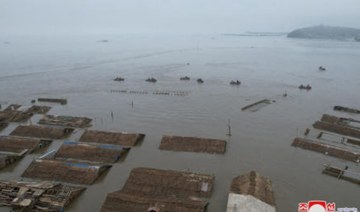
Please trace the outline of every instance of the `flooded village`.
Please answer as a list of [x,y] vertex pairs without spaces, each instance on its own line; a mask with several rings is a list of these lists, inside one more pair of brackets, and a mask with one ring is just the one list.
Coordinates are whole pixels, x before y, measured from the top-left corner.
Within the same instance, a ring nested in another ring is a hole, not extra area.
[[[147,138],[140,128],[131,132],[102,130],[93,128],[94,117],[73,116],[52,113],[52,107],[61,108],[73,103],[65,99],[59,99],[46,97],[30,101],[25,105],[7,103],[1,105],[0,118],[1,130],[6,132],[0,136],[1,169],[6,171],[10,167],[16,167],[21,160],[28,160],[28,166],[23,168],[22,173],[9,179],[0,179],[0,205],[15,211],[60,211],[71,209],[71,203],[90,191],[92,186],[112,172],[112,167],[128,163],[127,157],[134,154],[132,148],[141,149]],[[188,169],[184,170],[141,166],[132,168],[129,173],[125,172],[120,173],[126,178],[125,182],[113,182],[119,186],[106,190],[106,199],[91,199],[101,204],[100,211],[137,211],[160,212],[167,211],[206,212],[209,205],[213,204],[211,197],[218,180],[215,173]],[[290,145],[294,148],[313,152],[353,163],[353,165],[338,166],[330,164],[323,164],[323,169],[314,174],[319,176],[324,175],[352,183],[355,187],[360,185],[360,172],[351,168],[360,164],[360,119],[350,118],[360,114],[358,109],[335,105],[333,109],[335,115],[324,114],[320,120],[299,132]],[[276,196],[277,190],[270,177],[261,174],[255,168],[246,172],[236,172],[236,162],[233,168],[238,175],[233,175],[231,182],[227,182],[228,196],[221,198],[227,202],[222,211],[232,212],[237,211],[272,212],[278,211]],[[226,155],[233,135],[239,133],[231,129],[236,128],[231,122],[229,117],[228,123],[224,125],[223,139],[204,137],[189,134],[175,133],[171,135],[164,134],[159,142],[159,147],[150,151],[155,152],[167,151],[171,154],[196,154],[200,157]],[[109,94],[116,95],[134,96],[152,95],[169,96],[168,98],[185,98],[193,93],[191,91],[169,90],[112,90]],[[287,95],[280,94],[275,98],[264,99],[243,105],[239,105],[238,113],[256,113],[281,100],[287,100]],[[240,86],[241,82],[232,80],[228,86]],[[117,76],[113,83],[123,83],[125,79]],[[138,104],[132,101],[127,107],[134,109]],[[196,82],[205,88],[207,82]],[[111,120],[114,121],[114,112],[110,111]],[[53,143],[57,143],[56,148],[48,148]],[[145,81],[156,84],[156,80]],[[6,130],[10,124],[13,130]],[[184,81],[185,77],[181,77],[179,81]],[[153,160],[143,155],[146,160]],[[185,81],[191,81],[188,76]],[[205,164],[211,168],[212,164]],[[37,152],[41,152],[33,156]]]

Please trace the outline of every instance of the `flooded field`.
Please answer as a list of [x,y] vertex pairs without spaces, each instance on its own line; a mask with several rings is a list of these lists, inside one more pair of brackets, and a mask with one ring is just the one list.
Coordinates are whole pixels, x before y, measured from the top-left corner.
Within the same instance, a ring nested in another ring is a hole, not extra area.
[[[330,114],[359,120],[360,116],[332,110],[335,104],[360,109],[360,43],[335,41],[297,40],[280,37],[244,37],[213,35],[181,35],[113,36],[103,36],[56,38],[2,38],[6,43],[0,42],[0,102],[3,110],[8,104],[31,105],[31,100],[39,98],[67,98],[67,105],[40,102],[53,108],[47,114],[92,118],[92,126],[88,129],[121,132],[142,133],[146,135],[142,143],[132,148],[126,158],[114,164],[112,168],[85,191],[69,206],[68,211],[99,211],[108,193],[120,190],[134,167],[141,167],[176,170],[215,175],[214,189],[207,212],[225,211],[232,178],[253,170],[272,180],[278,212],[296,211],[298,203],[314,199],[322,199],[336,203],[338,207],[360,207],[358,185],[321,174],[325,163],[348,168],[360,172],[360,167],[355,163],[292,147],[291,143],[324,114]],[[166,151],[158,150],[163,135],[171,135],[213,138],[227,141],[225,154],[212,154]],[[49,147],[28,155],[22,160],[0,171],[0,180],[21,179],[21,175],[33,160],[50,150],[57,149],[63,144],[63,140],[54,140]],[[241,108],[264,99],[269,99],[270,103],[252,110],[241,111]],[[78,140],[85,130],[81,129],[74,132],[68,140]],[[19,123],[11,123],[0,135],[8,135]],[[308,91],[297,89],[300,84],[311,85],[312,89]],[[38,114],[31,117],[31,123],[37,123],[43,116]],[[232,86],[228,83],[232,80],[240,80],[242,85]],[[144,82],[149,77],[157,78],[157,83]],[[190,76],[190,81],[179,81],[182,76]],[[232,137],[227,136],[229,119]],[[124,77],[125,81],[112,81],[116,77]],[[319,66],[325,66],[327,71],[318,71]],[[196,78],[202,78],[204,83],[198,84]],[[97,41],[108,38],[106,43]],[[309,133],[316,135],[316,129]],[[0,211],[10,211],[1,207]]]

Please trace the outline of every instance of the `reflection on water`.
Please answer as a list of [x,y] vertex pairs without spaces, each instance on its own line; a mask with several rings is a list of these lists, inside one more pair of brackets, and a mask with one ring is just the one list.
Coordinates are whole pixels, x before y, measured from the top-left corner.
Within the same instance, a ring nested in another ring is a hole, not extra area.
[[[279,211],[295,211],[298,203],[312,199],[323,199],[335,202],[340,206],[360,207],[358,199],[359,190],[357,186],[320,174],[324,163],[330,163],[342,167],[346,164],[353,170],[360,170],[355,164],[323,155],[294,148],[290,146],[294,137],[300,134],[324,113],[360,118],[359,116],[332,112],[332,106],[337,105],[359,108],[360,68],[360,44],[347,42],[293,40],[282,37],[229,37],[217,36],[216,41],[209,35],[193,36],[119,36],[55,39],[27,39],[13,38],[10,45],[0,47],[0,102],[5,102],[29,105],[31,100],[38,97],[59,97],[68,99],[68,104],[64,106],[54,104],[50,114],[85,116],[93,118],[93,129],[146,133],[146,137],[141,145],[132,149],[125,160],[114,165],[110,171],[92,186],[70,207],[69,211],[96,211],[100,209],[107,193],[118,190],[122,187],[131,169],[135,167],[148,167],[191,171],[216,175],[215,189],[210,202],[208,212],[225,211],[231,179],[252,169],[272,179]],[[225,155],[213,155],[193,153],[158,151],[161,137],[165,135],[199,136],[229,140],[227,151]],[[0,172],[1,180],[18,178],[32,160],[42,153],[37,153]],[[111,92],[113,90],[152,91],[189,91],[188,95],[147,95]],[[241,111],[242,107],[263,99],[276,100],[257,112]],[[311,84],[313,89],[308,92],[297,89],[300,84]],[[226,137],[228,118],[231,123],[232,137]],[[241,86],[229,86],[230,80],[241,80]],[[127,79],[123,82],[114,82],[113,78],[119,75]],[[145,78],[155,77],[158,83],[146,83]],[[60,141],[53,143],[48,150],[55,149],[61,145]],[[191,76],[191,81],[179,81],[180,76]],[[12,125],[1,134],[8,134],[16,125]],[[319,65],[326,67],[327,71],[318,72]],[[194,80],[201,77],[204,81],[202,85]],[[109,39],[107,43],[95,42],[102,39]],[[32,120],[33,124],[40,118],[36,115]],[[72,138],[79,138],[80,130]],[[283,97],[285,91],[288,95]]]

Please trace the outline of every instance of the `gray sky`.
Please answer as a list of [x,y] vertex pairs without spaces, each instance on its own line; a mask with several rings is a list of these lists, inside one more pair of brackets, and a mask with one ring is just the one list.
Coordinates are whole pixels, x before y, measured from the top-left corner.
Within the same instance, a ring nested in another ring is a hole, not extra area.
[[33,34],[72,33],[180,33],[235,33],[247,31],[290,31],[295,28],[320,24],[355,27],[360,28],[360,0],[0,0],[0,34]]

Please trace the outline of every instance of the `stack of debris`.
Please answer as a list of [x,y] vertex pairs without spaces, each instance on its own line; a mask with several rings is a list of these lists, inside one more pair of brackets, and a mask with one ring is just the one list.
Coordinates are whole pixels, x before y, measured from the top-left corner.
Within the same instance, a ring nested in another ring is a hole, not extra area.
[[32,182],[1,181],[0,182],[0,205],[12,207],[14,211],[63,211],[65,207],[69,205],[74,199],[78,197],[85,188],[81,187],[77,187],[64,185],[56,183],[45,182],[36,183]]
[[208,203],[207,199],[211,196],[212,191],[215,178],[214,176],[184,172],[143,168],[136,168],[131,171],[131,173],[122,190],[108,194],[108,195],[101,209],[102,212],[121,211],[144,212],[142,211],[156,212],[167,211],[190,212],[204,212]]
[[229,194],[227,208],[227,212],[275,212],[275,201],[274,194],[271,181],[267,178],[260,176],[256,171],[251,171],[251,172],[237,177],[233,179],[231,186],[231,191]]

